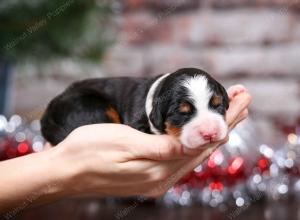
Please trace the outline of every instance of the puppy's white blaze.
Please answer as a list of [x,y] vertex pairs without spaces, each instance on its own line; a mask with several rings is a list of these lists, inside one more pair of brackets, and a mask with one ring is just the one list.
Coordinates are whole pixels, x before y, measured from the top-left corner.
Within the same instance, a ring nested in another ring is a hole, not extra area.
[[189,93],[189,98],[195,102],[193,103],[197,110],[197,111],[206,110],[207,110],[209,101],[212,95],[212,93],[208,86],[207,79],[205,76],[194,76],[184,81],[183,86],[187,88],[190,94]]
[[148,122],[150,126],[150,130],[155,134],[161,134],[161,132],[156,128],[155,127],[151,121],[149,117],[151,112],[153,108],[153,102],[154,94],[156,90],[157,87],[161,81],[169,75],[171,74],[169,73],[167,73],[158,78],[151,86],[149,90],[146,98],[145,107],[146,113],[148,120]]
[[189,122],[183,126],[180,138],[181,143],[185,146],[189,148],[196,148],[202,145],[208,143],[198,133],[200,126],[202,130],[207,130],[212,129],[217,131],[217,135],[216,140],[221,140],[226,137],[227,131],[227,126],[222,116],[219,114],[209,109],[209,102],[213,94],[208,85],[207,78],[204,76],[196,76],[186,80],[182,85],[187,88],[189,93],[189,98],[192,100],[197,112],[190,122]]

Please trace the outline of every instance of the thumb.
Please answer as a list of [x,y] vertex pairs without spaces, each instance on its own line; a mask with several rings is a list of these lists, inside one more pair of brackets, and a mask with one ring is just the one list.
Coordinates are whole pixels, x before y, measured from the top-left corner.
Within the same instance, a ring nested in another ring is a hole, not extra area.
[[169,135],[160,135],[144,134],[144,137],[140,138],[142,139],[142,143],[138,143],[141,145],[139,146],[133,147],[132,151],[134,152],[134,156],[138,158],[141,158],[155,160],[168,160],[177,159],[185,157],[185,155],[183,151],[183,147],[180,142],[173,137]]

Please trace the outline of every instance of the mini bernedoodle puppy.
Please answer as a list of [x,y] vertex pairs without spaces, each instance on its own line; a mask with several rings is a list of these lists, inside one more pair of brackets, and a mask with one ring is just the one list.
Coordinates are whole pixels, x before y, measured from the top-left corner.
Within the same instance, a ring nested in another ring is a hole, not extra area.
[[145,133],[162,134],[168,134],[174,136],[180,140],[183,145],[189,148],[195,148],[207,143],[221,140],[226,137],[228,129],[224,119],[226,111],[229,106],[229,101],[227,93],[223,86],[204,71],[196,68],[184,68],[172,73],[161,75],[151,78],[142,78],[126,77],[89,79],[77,82],[73,84],[50,102],[41,120],[42,132],[45,139],[53,145],[58,144],[73,130],[82,125],[101,123],[120,123],[128,125]]

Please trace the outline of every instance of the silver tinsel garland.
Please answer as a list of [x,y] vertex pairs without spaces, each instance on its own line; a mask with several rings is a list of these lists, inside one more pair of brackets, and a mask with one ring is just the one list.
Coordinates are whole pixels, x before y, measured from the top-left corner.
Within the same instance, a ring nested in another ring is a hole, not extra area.
[[[225,209],[229,207],[243,208],[260,199],[279,200],[293,197],[292,198],[296,200],[300,199],[300,136],[297,132],[289,133],[286,137],[286,143],[280,146],[271,146],[264,143],[263,135],[255,126],[255,122],[249,121],[240,125],[231,133],[229,142],[218,149],[209,157],[207,161],[200,165],[167,192],[165,196],[159,202],[166,206],[188,206],[198,204]],[[29,122],[17,115],[14,115],[8,119],[0,115],[0,160],[8,159],[36,152],[42,151],[44,146],[44,141],[40,133],[40,124],[38,120]]]

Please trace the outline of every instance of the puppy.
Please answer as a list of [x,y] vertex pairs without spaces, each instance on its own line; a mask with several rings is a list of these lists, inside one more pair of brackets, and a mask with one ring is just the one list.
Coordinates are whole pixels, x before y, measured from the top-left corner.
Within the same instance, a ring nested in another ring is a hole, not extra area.
[[226,137],[228,129],[224,119],[226,111],[229,106],[229,101],[227,93],[223,86],[214,79],[207,73],[202,70],[193,68],[180,69],[173,73],[166,74],[151,78],[133,78],[127,77],[88,79],[74,83],[61,94],[52,100],[49,104],[41,120],[42,133],[45,139],[53,145],[56,145],[64,139],[70,132],[80,126],[89,124],[102,123],[120,123],[128,125],[145,133],[162,134],[168,134],[174,136],[180,140],[183,145],[189,148],[196,148],[204,144],[221,140]]

